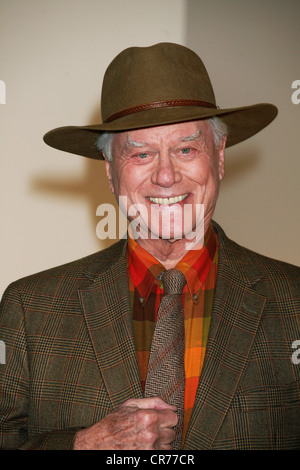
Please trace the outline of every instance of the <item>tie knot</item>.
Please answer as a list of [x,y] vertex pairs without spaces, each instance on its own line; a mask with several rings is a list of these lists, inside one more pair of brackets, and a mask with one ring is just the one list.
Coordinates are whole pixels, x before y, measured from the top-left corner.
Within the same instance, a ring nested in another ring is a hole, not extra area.
[[162,283],[163,281],[164,291],[165,295],[178,294],[182,295],[183,289],[186,283],[186,279],[184,275],[180,270],[174,268],[169,270],[162,272],[161,277]]

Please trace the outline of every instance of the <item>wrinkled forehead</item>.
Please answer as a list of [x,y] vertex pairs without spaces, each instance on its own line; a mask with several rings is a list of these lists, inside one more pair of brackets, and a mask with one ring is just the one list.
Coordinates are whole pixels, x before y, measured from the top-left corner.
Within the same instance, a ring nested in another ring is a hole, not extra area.
[[198,121],[193,121],[168,125],[157,126],[141,129],[137,129],[119,133],[116,137],[116,139],[121,147],[126,146],[134,146],[157,145],[163,142],[172,145],[182,141],[190,141],[198,139],[200,140],[211,136],[211,129],[206,120],[196,120]]

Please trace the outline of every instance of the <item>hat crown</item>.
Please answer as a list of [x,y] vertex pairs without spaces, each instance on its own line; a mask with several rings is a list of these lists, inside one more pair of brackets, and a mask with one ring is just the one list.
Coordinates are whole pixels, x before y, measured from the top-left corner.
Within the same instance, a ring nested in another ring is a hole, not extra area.
[[101,104],[102,118],[104,122],[111,116],[121,111],[148,103],[166,100],[195,100],[204,101],[215,105],[215,98],[211,82],[206,69],[200,58],[191,50],[183,46],[172,43],[160,43],[149,47],[133,47],[125,49],[111,62],[106,71],[103,81]]

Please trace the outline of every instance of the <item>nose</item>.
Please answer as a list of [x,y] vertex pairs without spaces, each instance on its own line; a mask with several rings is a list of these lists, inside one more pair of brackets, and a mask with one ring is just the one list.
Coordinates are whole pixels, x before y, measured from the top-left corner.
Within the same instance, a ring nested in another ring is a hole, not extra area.
[[166,188],[170,187],[176,183],[180,182],[182,177],[180,170],[176,166],[176,161],[175,163],[170,155],[166,154],[167,155],[160,155],[157,161],[156,166],[151,176],[151,182],[162,187],[166,187]]

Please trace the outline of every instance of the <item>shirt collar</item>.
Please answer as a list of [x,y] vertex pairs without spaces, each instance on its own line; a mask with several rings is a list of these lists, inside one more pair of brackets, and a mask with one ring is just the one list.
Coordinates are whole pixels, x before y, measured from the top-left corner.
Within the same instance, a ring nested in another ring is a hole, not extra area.
[[[194,298],[196,294],[202,287],[206,279],[216,252],[218,244],[217,236],[214,231],[211,224],[205,236],[204,244],[202,248],[198,250],[189,250],[184,257],[177,263],[176,268],[181,270],[185,276],[187,281],[184,292],[189,291],[190,295]],[[158,292],[162,285],[156,278],[161,272],[165,270],[164,266],[154,257],[139,245],[134,239],[128,236],[128,276],[130,276],[133,284],[142,299],[146,301],[155,283]]]

